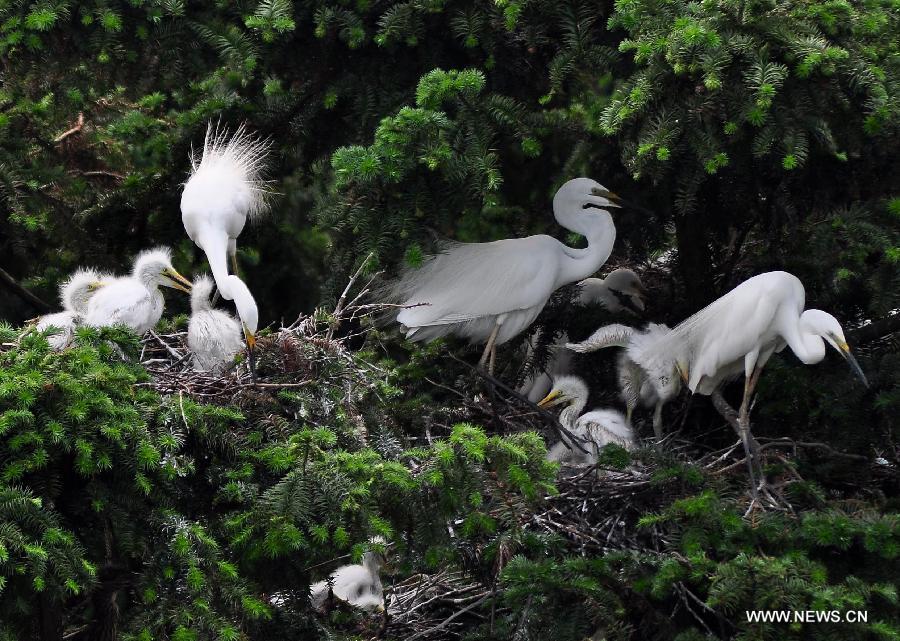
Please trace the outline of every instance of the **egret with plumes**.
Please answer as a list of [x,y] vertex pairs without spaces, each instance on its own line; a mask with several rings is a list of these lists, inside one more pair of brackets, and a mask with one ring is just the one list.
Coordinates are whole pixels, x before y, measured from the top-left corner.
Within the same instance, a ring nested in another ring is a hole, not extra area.
[[214,288],[214,281],[206,275],[194,279],[191,295],[191,315],[188,328],[187,343],[194,356],[194,369],[198,371],[206,371],[216,374],[220,374],[243,348],[242,325],[235,317],[228,313],[214,308],[211,301]]
[[[632,313],[645,310],[645,297],[647,292],[639,276],[632,269],[620,268],[611,272],[604,278],[589,278],[580,282],[577,302],[581,305],[598,304],[611,313]],[[545,368],[532,372],[517,391],[535,403],[551,390],[553,379],[571,373],[572,354],[564,348],[569,339],[565,332],[560,335],[549,349],[550,353]],[[530,339],[525,359],[527,364],[533,357],[533,347],[539,340],[540,330],[537,330]]]
[[[335,597],[344,601],[357,608],[369,611],[384,610],[384,598],[380,572],[387,562],[385,554],[374,549],[371,549],[363,554],[362,563],[342,566],[337,569],[330,575],[331,591]],[[316,610],[322,611],[327,603],[329,592],[329,581],[320,581],[310,586],[310,601]],[[383,539],[375,538],[372,542],[384,546]]]
[[573,376],[562,376],[555,380],[553,387],[549,394],[539,402],[538,406],[546,409],[562,405],[559,420],[573,435],[586,443],[588,452],[582,452],[565,441],[556,444],[548,453],[548,458],[552,460],[577,464],[596,463],[598,450],[608,444],[614,443],[628,449],[635,449],[637,442],[633,430],[623,414],[615,410],[607,409],[595,410],[581,414],[587,403],[589,392],[586,384],[581,378]]
[[223,297],[229,298],[223,285],[228,273],[228,256],[231,260],[233,272],[237,272],[236,254],[237,248],[236,242],[248,218],[255,219],[267,210],[267,197],[270,193],[263,175],[270,143],[252,135],[241,125],[231,137],[227,130],[209,125],[200,159],[192,158],[192,172],[184,187],[181,201],[182,221],[188,235],[205,253],[219,291]]
[[84,325],[102,327],[124,324],[141,336],[155,326],[161,317],[164,307],[164,299],[159,287],[164,286],[190,293],[191,282],[183,276],[172,266],[170,249],[165,248],[158,248],[142,252],[135,258],[132,275],[107,281],[89,300],[84,318]]
[[839,322],[832,315],[817,309],[805,310],[805,290],[801,281],[793,275],[782,271],[774,271],[751,277],[646,347],[646,358],[663,364],[674,362],[691,392],[710,395],[726,381],[744,374],[745,380],[743,399],[738,414],[738,430],[745,449],[754,498],[758,489],[754,471],[754,461],[749,418],[750,401],[762,369],[773,353],[782,351],[786,345],[805,365],[822,362],[826,353],[826,344],[831,345],[850,365],[854,373],[868,386],[865,375],[850,350]]
[[396,318],[405,328],[407,338],[416,341],[428,341],[451,334],[462,336],[474,343],[486,343],[480,364],[490,363],[489,370],[493,370],[496,347],[517,335],[532,323],[557,288],[582,279],[594,273],[605,263],[611,252],[616,234],[612,218],[606,208],[617,206],[617,197],[597,182],[587,178],[577,178],[564,183],[553,199],[554,216],[562,227],[584,235],[588,243],[585,249],[571,248],[546,234],[484,243],[448,243],[439,254],[430,257],[420,268],[406,271],[394,285],[391,297],[405,307]]
[[630,424],[635,409],[638,405],[654,408],[653,421],[654,434],[658,438],[662,438],[662,411],[665,404],[677,396],[681,389],[681,380],[674,360],[665,362],[660,359],[647,357],[647,348],[672,331],[666,325],[651,323],[642,330],[619,324],[612,324],[600,328],[584,341],[577,343],[569,343],[565,346],[574,352],[585,353],[613,347],[624,348],[618,357],[617,374],[621,395],[626,404],[626,418]]
[[95,269],[79,269],[66,280],[60,287],[60,299],[64,311],[39,317],[36,328],[41,331],[56,327],[59,331],[46,337],[52,349],[59,351],[70,345],[77,325],[86,312],[88,303],[92,295],[102,286],[101,276]]

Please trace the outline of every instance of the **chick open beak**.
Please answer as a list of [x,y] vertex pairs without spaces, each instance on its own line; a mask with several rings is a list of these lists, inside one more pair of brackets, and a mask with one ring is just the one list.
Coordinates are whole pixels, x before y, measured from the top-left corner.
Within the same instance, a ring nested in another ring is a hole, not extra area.
[[849,345],[845,342],[838,341],[836,344],[839,352],[849,364],[853,372],[862,382],[866,387],[870,386],[863,371],[858,362],[850,350]]
[[191,293],[192,283],[173,268],[169,268],[163,271],[163,275],[170,279],[170,285],[171,287],[187,293]]
[[547,396],[537,403],[538,407],[545,409],[552,407],[561,403],[566,399],[560,390],[555,391],[551,391]]

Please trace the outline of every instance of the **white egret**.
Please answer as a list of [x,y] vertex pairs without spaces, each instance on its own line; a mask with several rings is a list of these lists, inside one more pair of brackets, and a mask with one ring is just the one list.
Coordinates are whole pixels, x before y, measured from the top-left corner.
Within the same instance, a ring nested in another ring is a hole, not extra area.
[[132,275],[103,282],[104,286],[89,299],[84,319],[85,326],[104,327],[123,323],[141,336],[154,327],[161,317],[164,306],[164,298],[158,287],[163,286],[173,288],[190,293],[191,282],[176,271],[171,262],[171,251],[167,248],[158,248],[142,252],[135,258]]
[[493,369],[496,347],[520,333],[532,323],[557,287],[583,279],[598,270],[610,255],[616,235],[612,217],[604,208],[615,207],[617,198],[597,182],[587,178],[577,178],[564,183],[553,199],[554,216],[562,227],[586,236],[588,246],[583,249],[570,248],[547,234],[483,243],[448,243],[440,253],[431,257],[418,269],[407,270],[393,287],[392,297],[406,306],[396,318],[405,328],[407,338],[416,341],[429,341],[452,333],[467,338],[474,343],[486,343],[480,364],[490,363],[489,370]]
[[578,283],[579,287],[578,302],[582,305],[599,304],[612,313],[642,311],[646,308],[644,298],[647,293],[639,275],[629,268],[619,268],[611,272],[604,278],[587,278]]
[[242,324],[229,313],[213,308],[211,301],[214,285],[213,280],[206,275],[194,279],[191,295],[191,308],[192,312],[188,327],[187,343],[194,356],[194,369],[198,371],[207,371],[217,374],[222,372],[229,363],[233,362],[234,356],[243,349]]
[[[632,269],[620,268],[611,272],[604,278],[589,278],[580,282],[577,302],[581,305],[598,304],[611,313],[615,314],[625,312],[633,314],[634,310],[643,311],[645,307],[644,297],[647,293],[639,276]],[[549,348],[549,357],[546,364],[542,369],[533,371],[518,389],[519,393],[525,396],[532,402],[536,402],[547,394],[551,388],[553,379],[571,373],[572,354],[564,348],[569,338],[564,331]],[[539,341],[540,329],[530,337],[525,359],[527,364],[532,358],[533,347]]]
[[634,449],[637,443],[634,433],[625,416],[615,410],[606,409],[596,410],[581,414],[586,405],[589,393],[586,385],[582,379],[574,376],[562,376],[555,380],[553,388],[547,396],[538,403],[539,407],[546,408],[564,405],[559,417],[560,423],[576,437],[586,442],[588,451],[584,453],[564,441],[556,444],[548,453],[548,459],[578,464],[596,463],[598,450],[608,444],[614,443],[628,449]]
[[90,298],[98,288],[102,286],[101,276],[95,269],[79,269],[66,280],[60,287],[60,299],[64,311],[39,317],[35,328],[40,331],[46,330],[52,327],[60,330],[46,338],[52,349],[59,351],[69,346],[72,340],[75,328],[87,310],[87,305]]
[[230,138],[227,130],[219,130],[209,124],[200,161],[192,157],[192,172],[184,187],[181,201],[182,221],[188,235],[205,253],[220,294],[230,301],[229,294],[223,286],[228,272],[227,257],[231,258],[233,271],[237,273],[236,252],[236,240],[244,228],[247,218],[254,219],[267,210],[267,183],[262,177],[270,144],[248,133],[242,124]]
[[665,362],[657,358],[648,358],[646,349],[671,331],[666,325],[651,323],[642,330],[619,324],[612,324],[600,328],[585,340],[579,343],[569,343],[565,346],[570,350],[581,353],[593,352],[604,348],[617,347],[624,348],[618,357],[617,374],[621,393],[626,405],[626,417],[630,424],[635,407],[639,405],[654,408],[653,425],[655,437],[662,438],[662,411],[665,404],[677,396],[681,388],[681,380],[677,370],[675,360]]
[[[335,597],[344,601],[357,608],[369,611],[384,609],[384,598],[380,572],[387,562],[385,554],[371,549],[363,554],[362,563],[342,566],[338,568],[330,575],[331,583],[331,591]],[[310,586],[310,600],[316,610],[323,611],[329,594],[329,581],[320,581]],[[371,542],[384,545],[384,539],[377,537]]]
[[738,430],[746,453],[754,498],[757,492],[757,484],[754,475],[749,416],[749,404],[762,368],[774,352],[780,352],[787,345],[804,364],[814,364],[824,360],[827,344],[835,348],[850,365],[856,375],[867,385],[865,376],[851,352],[840,324],[832,315],[817,309],[805,310],[805,290],[801,280],[787,272],[773,271],[752,277],[686,320],[647,347],[646,357],[662,364],[675,362],[691,393],[711,394],[728,379],[745,374],[744,395],[738,415]]

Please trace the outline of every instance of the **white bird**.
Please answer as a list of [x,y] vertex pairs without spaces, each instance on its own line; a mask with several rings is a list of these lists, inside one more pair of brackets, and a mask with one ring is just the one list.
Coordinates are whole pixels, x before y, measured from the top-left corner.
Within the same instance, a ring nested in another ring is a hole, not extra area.
[[762,368],[774,352],[779,352],[787,345],[804,364],[814,364],[824,360],[827,344],[835,348],[850,364],[854,372],[867,385],[864,373],[851,353],[840,324],[832,315],[817,309],[805,310],[805,290],[801,280],[786,272],[774,271],[752,277],[689,318],[646,348],[646,357],[663,365],[675,361],[679,371],[692,393],[711,394],[724,382],[743,373],[745,377],[744,395],[738,418],[738,430],[745,448],[754,498],[758,490],[754,476],[749,417],[749,403]]
[[647,293],[640,276],[630,269],[626,268],[619,268],[611,272],[604,278],[586,278],[579,283],[579,292],[578,301],[580,305],[599,304],[611,313],[642,311],[646,308],[644,298]]
[[181,200],[182,222],[188,235],[205,253],[220,293],[225,298],[231,300],[224,281],[228,273],[227,257],[231,258],[233,271],[237,273],[236,252],[236,241],[243,229],[248,218],[253,219],[265,212],[269,193],[266,182],[262,177],[270,145],[268,141],[262,141],[247,132],[242,124],[230,138],[227,130],[215,128],[209,124],[200,161],[192,157],[192,172],[184,187]]
[[560,423],[576,437],[585,442],[587,451],[585,454],[565,441],[558,442],[548,453],[548,460],[578,464],[596,463],[598,450],[611,442],[630,450],[636,448],[637,442],[633,430],[623,414],[615,410],[608,409],[594,410],[581,415],[587,402],[589,391],[583,380],[574,376],[560,376],[555,382],[552,391],[537,404],[545,409],[560,405],[564,405],[559,417]]
[[207,371],[217,374],[221,373],[229,363],[233,362],[235,355],[243,349],[242,325],[235,317],[226,312],[213,308],[211,301],[214,285],[213,280],[206,275],[194,279],[191,295],[191,306],[192,312],[188,327],[187,343],[194,356],[194,369],[198,371]]
[[553,199],[554,216],[562,227],[586,236],[588,246],[583,249],[570,248],[547,234],[483,243],[448,243],[442,252],[427,259],[420,268],[406,271],[393,287],[392,297],[406,307],[396,317],[406,330],[406,337],[415,341],[429,341],[452,333],[467,338],[474,343],[486,343],[481,360],[482,367],[490,358],[489,370],[493,368],[496,347],[520,333],[533,322],[557,288],[582,279],[597,271],[610,255],[616,235],[612,217],[604,208],[616,207],[618,198],[598,183],[588,178],[577,178],[564,183]]
[[[380,572],[387,562],[385,554],[373,549],[363,553],[362,563],[342,566],[336,569],[330,576],[332,586],[331,591],[335,597],[344,601],[357,608],[369,611],[384,609],[384,598]],[[329,581],[320,581],[310,586],[310,601],[316,610],[323,611],[329,594]],[[384,546],[384,540],[377,536],[371,542]]]
[[166,286],[190,293],[191,283],[172,266],[170,249],[166,248],[158,248],[142,252],[135,258],[132,275],[107,281],[89,300],[84,318],[84,325],[102,327],[124,324],[141,336],[154,327],[161,317],[164,306],[164,298],[158,287]]
[[59,351],[69,346],[72,341],[75,329],[82,317],[86,313],[88,301],[97,289],[102,286],[101,276],[95,269],[79,269],[66,280],[60,287],[60,299],[64,311],[39,317],[36,327],[40,332],[52,327],[60,330],[46,338],[52,349]]
[[[632,269],[620,268],[611,272],[604,278],[589,278],[579,282],[578,304],[585,305],[598,304],[611,313],[617,314],[625,312],[633,314],[635,309],[642,312],[645,307],[644,298],[646,291],[639,276]],[[564,348],[569,338],[564,331],[549,348],[549,357],[545,366],[541,369],[532,371],[517,391],[534,403],[547,394],[551,388],[553,379],[571,373],[572,354]],[[525,358],[526,364],[532,360],[533,350],[540,337],[540,329],[537,329],[529,340]]]
[[675,360],[664,362],[657,358],[647,358],[646,349],[671,331],[666,325],[650,323],[642,330],[619,324],[612,324],[600,328],[585,340],[579,343],[569,343],[565,346],[570,350],[581,353],[593,352],[604,348],[617,347],[624,348],[618,357],[617,374],[621,393],[626,405],[626,418],[630,424],[636,406],[654,407],[653,426],[656,438],[662,438],[662,411],[665,404],[677,396],[681,389],[681,380],[677,370]]

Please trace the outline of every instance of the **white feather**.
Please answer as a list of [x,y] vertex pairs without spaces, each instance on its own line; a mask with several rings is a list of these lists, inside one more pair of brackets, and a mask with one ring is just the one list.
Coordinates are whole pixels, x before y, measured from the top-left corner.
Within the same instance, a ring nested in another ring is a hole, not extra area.
[[240,322],[228,313],[212,308],[210,298],[213,288],[213,281],[207,276],[195,278],[191,295],[192,313],[188,326],[187,343],[194,356],[194,369],[198,371],[208,371],[218,375],[243,348],[242,330]]

